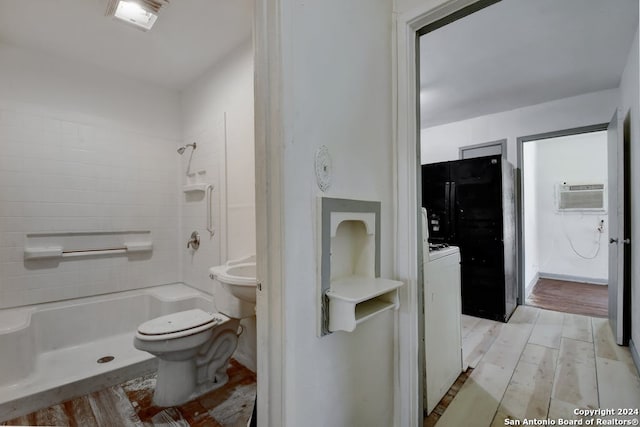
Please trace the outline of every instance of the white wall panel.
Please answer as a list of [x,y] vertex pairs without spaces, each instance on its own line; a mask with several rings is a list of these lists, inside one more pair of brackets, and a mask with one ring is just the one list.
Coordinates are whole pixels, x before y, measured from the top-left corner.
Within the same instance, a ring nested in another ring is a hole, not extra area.
[[324,196],[381,201],[381,275],[388,278],[392,272],[394,248],[393,227],[394,223],[391,68],[391,2],[380,0],[359,0],[347,2],[333,0],[318,2],[284,1],[282,30],[284,129],[282,183],[283,187],[284,265],[283,303],[285,312],[285,426],[391,426],[394,418],[394,376],[395,312],[387,312],[361,324],[351,333],[339,332],[320,338],[316,336],[318,296],[316,274],[320,267],[317,249],[317,197],[323,195],[316,185],[314,170],[314,154],[322,144],[328,147],[333,163],[332,185]]

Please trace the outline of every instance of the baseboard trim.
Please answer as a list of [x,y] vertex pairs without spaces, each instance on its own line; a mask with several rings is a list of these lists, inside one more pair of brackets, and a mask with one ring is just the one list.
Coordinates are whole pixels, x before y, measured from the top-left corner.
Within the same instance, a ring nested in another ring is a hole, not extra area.
[[591,278],[585,277],[576,276],[541,272],[537,275],[541,278],[567,281],[584,283],[600,285],[607,285],[608,281],[604,279]]
[[540,278],[540,274],[536,273],[530,282],[526,285],[525,290],[525,300],[527,299],[530,294],[533,288],[536,284]]
[[639,375],[640,375],[640,355],[637,348],[636,347],[634,342],[630,338],[629,343],[629,348],[634,362]]

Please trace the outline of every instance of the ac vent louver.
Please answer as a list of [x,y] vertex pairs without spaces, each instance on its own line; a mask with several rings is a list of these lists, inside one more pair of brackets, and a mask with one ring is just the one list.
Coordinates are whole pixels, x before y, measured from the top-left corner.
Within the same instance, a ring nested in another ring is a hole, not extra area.
[[572,212],[595,211],[601,212],[605,210],[605,188],[604,184],[591,184],[569,185],[558,185],[557,204],[557,209],[561,212]]

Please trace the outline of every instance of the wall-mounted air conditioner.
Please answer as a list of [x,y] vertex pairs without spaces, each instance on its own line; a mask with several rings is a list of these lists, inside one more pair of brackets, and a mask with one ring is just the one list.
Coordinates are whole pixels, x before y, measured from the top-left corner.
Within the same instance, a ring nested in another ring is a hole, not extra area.
[[557,185],[556,207],[559,212],[606,212],[606,205],[605,184],[568,184],[564,183]]

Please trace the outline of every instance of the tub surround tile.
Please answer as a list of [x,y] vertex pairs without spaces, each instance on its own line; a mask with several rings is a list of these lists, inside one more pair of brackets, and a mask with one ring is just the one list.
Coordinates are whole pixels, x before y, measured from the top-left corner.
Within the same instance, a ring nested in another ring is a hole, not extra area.
[[[179,174],[179,164],[175,150],[178,140],[121,128],[117,123],[91,125],[0,108],[0,115],[8,114],[16,120],[0,121],[0,206],[0,270],[4,279],[0,285],[0,307],[4,308],[86,296],[180,281],[177,240],[180,202],[176,178]],[[35,233],[107,231],[148,229],[153,233],[154,251],[149,259],[136,259],[135,272],[125,268],[134,262],[125,257],[58,262],[24,262],[22,253],[26,234]],[[114,284],[110,276],[116,272],[124,272],[122,280]],[[14,282],[26,283],[28,287],[16,286]],[[83,273],[70,278],[68,272]]]

